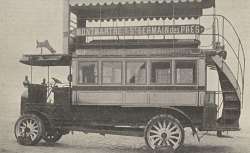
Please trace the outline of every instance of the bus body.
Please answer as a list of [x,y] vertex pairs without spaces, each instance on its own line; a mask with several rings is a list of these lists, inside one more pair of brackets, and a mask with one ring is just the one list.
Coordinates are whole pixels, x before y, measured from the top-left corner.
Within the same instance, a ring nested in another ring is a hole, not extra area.
[[[76,26],[69,35],[64,35],[67,50],[66,54],[34,55],[24,55],[20,62],[33,66],[65,66],[69,68],[68,85],[61,86],[61,81],[52,77],[54,84],[48,83],[38,84],[26,82],[27,91],[21,96],[21,116],[15,124],[15,133],[18,143],[26,145],[32,145],[37,143],[42,139],[53,144],[70,131],[81,131],[88,133],[112,134],[144,137],[147,144],[152,151],[160,147],[169,147],[176,150],[182,146],[184,139],[184,128],[190,127],[195,135],[199,131],[217,131],[219,137],[223,131],[239,131],[239,122],[244,85],[244,64],[238,66],[238,74],[233,73],[226,61],[226,57],[230,54],[226,49],[228,41],[216,29],[215,24],[221,16],[224,25],[227,20],[222,16],[212,15],[213,34],[201,34],[207,30],[201,24],[171,25],[135,26],[87,27],[86,20],[121,20],[125,18],[146,18],[143,14],[133,13],[129,14],[127,9],[136,9],[129,3],[108,4],[102,5],[76,5],[65,3],[66,17],[71,13],[76,14]],[[199,8],[187,8],[187,17],[195,17],[198,21],[202,16],[201,10],[212,7],[215,2],[211,0],[203,0],[193,4],[172,3],[164,2],[162,7],[155,3],[132,3],[136,6],[142,6],[140,12],[147,11],[142,7],[150,7],[155,9],[159,7],[169,8],[182,7],[201,4]],[[220,90],[208,91],[208,71],[217,71]],[[201,48],[201,36],[212,36],[212,48]],[[171,19],[171,15],[175,18],[185,18],[184,14],[178,14],[178,8],[175,14],[162,14],[163,19]],[[161,35],[162,39],[137,38],[133,35]],[[109,12],[118,11],[117,6],[124,6],[123,14],[118,17]],[[97,6],[104,7],[103,18],[96,17],[94,13],[98,13]],[[194,38],[178,39],[175,35],[193,35]],[[71,20],[66,19],[65,26],[69,34]],[[160,15],[156,11],[149,15]],[[174,36],[170,39],[164,37],[168,35]],[[238,63],[242,62],[238,53]],[[241,72],[241,80],[236,76]],[[104,36],[108,39],[98,39]]]

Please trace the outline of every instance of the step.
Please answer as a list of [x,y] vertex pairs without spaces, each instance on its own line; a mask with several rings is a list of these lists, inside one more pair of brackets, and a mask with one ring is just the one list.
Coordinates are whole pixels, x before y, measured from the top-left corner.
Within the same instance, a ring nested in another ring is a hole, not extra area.
[[236,115],[240,114],[240,110],[236,109],[238,110],[234,109],[223,109],[222,113],[232,115]]
[[223,83],[230,83],[231,85],[231,82],[229,80],[225,79],[221,79],[220,82]]
[[210,70],[217,70],[217,68],[215,67],[210,67]]
[[239,102],[237,101],[227,101],[225,102],[224,100],[223,106],[223,110],[228,111],[239,111],[240,112],[241,111],[241,107]]
[[231,110],[234,111],[232,110],[236,111],[240,111],[242,109],[239,107],[224,107],[223,110]]
[[226,115],[230,116],[235,115],[239,116],[241,111],[238,109],[224,109],[223,107],[222,115]]
[[225,102],[230,101],[228,102],[232,101],[235,102],[239,102],[241,101],[237,98],[239,97],[224,97],[224,100]]
[[233,89],[229,90],[223,90],[222,92],[223,94],[226,93],[224,94],[228,93],[228,94],[232,93],[236,93],[235,90],[231,90]]
[[234,121],[239,120],[240,117],[238,116],[230,116],[224,115],[223,117],[222,115],[222,120],[226,122],[236,122]]
[[218,122],[217,123],[224,126],[225,127],[229,126],[234,127],[235,126],[239,126],[239,119],[223,119],[223,118]]
[[230,126],[225,126],[218,124],[217,127],[217,131],[240,131],[240,130],[239,126],[232,125]]
[[238,120],[240,116],[238,115],[222,115],[222,120]]
[[212,70],[217,70],[217,67],[214,65],[208,65],[208,69],[209,68]]
[[228,102],[224,102],[224,103],[223,106],[224,104],[223,108],[236,108],[240,109],[240,103],[237,101],[226,101]]
[[225,99],[224,102],[228,102],[229,103],[233,102],[237,104],[240,104],[240,100],[239,102],[238,98],[236,99],[237,98],[233,99]]
[[239,101],[239,99],[237,95],[235,94],[230,94],[226,93],[222,96],[224,97],[224,101]]
[[231,87],[231,84],[227,83],[223,83],[223,85],[221,82],[221,87],[223,91],[232,91],[232,93],[235,93],[236,91],[236,87],[235,89],[232,85]]
[[222,115],[223,116],[230,116],[235,117],[233,116],[238,117],[240,116],[240,111],[235,110],[231,111],[233,110],[223,110]]

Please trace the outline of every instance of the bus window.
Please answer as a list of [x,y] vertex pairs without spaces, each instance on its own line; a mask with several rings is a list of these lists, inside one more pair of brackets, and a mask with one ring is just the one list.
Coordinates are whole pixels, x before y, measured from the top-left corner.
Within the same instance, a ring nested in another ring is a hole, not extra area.
[[129,84],[145,84],[146,82],[146,62],[127,62],[126,65],[126,83]]
[[103,62],[102,65],[102,83],[107,84],[121,84],[122,82],[122,62]]
[[196,62],[194,61],[177,61],[175,63],[176,74],[175,76],[177,85],[178,84],[192,84],[196,83]]
[[171,64],[168,60],[168,62],[156,61],[158,62],[152,62],[151,67],[151,83],[158,84],[170,84],[171,82]]
[[98,77],[97,66],[97,62],[82,62],[80,63],[79,64],[79,78],[78,80],[80,84],[97,84]]

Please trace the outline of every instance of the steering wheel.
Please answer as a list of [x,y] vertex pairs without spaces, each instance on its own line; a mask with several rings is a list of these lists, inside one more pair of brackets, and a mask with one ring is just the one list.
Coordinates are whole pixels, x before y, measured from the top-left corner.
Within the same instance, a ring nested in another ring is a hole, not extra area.
[[56,83],[54,84],[63,84],[61,81],[53,77],[52,76],[52,80]]

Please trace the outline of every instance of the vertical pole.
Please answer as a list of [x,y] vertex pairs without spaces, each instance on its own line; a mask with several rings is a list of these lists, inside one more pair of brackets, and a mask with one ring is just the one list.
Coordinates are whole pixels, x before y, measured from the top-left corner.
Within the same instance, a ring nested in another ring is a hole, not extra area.
[[[201,41],[201,36],[202,35],[198,34],[196,36],[199,41],[200,43]],[[201,23],[201,17],[198,17],[198,21],[200,23],[198,23],[200,27]],[[201,46],[199,44],[199,49],[201,49]],[[201,53],[201,50],[200,51]]]
[[[173,3],[173,15],[172,13],[173,21],[173,26],[175,26],[175,5]],[[173,34],[173,49],[175,52],[175,34]]]
[[225,36],[224,38],[225,32],[224,30],[225,26],[225,20],[223,16],[222,21],[223,19],[222,24],[222,37],[223,35],[222,42],[223,46],[225,46],[225,39],[224,41]]
[[68,54],[69,44],[69,35],[70,37],[69,31],[70,33],[69,29],[70,19],[70,15],[69,4],[70,6],[69,0],[63,0],[63,52],[64,54]]
[[[49,94],[50,94],[49,87],[50,87],[49,82],[49,77],[50,77],[49,73],[50,73],[49,67],[48,65],[47,74],[47,95],[46,99],[48,100]],[[51,90],[52,92],[52,87]]]
[[[126,26],[126,22],[124,18],[123,20],[123,24],[124,28]],[[125,41],[125,35],[126,35],[124,31],[123,41],[124,39]]]
[[[220,106],[220,82],[218,80],[217,86],[218,98],[217,96],[218,106]],[[218,77],[219,77],[219,76],[218,75]]]
[[71,61],[69,68],[69,78],[70,76],[69,81],[69,96],[70,100],[69,98],[70,104],[71,106],[72,104],[72,63]]
[[33,71],[32,73],[33,69],[32,64],[30,67],[30,71],[31,83],[32,85],[33,75]]
[[[162,17],[163,22],[163,26],[165,26],[165,21],[167,21],[163,18]],[[166,35],[163,35],[163,39],[165,40],[166,39]]]
[[[239,82],[239,78],[240,66],[240,42],[238,42],[238,46],[237,57],[237,68],[238,66],[237,71],[237,82]],[[237,86],[237,90],[239,87],[240,86]]]
[[[82,47],[86,42],[86,36],[77,36],[76,41],[76,49],[81,49]],[[81,18],[81,17],[79,14],[77,17],[77,28],[86,28],[86,19]]]
[[47,80],[48,78],[47,82],[49,86],[49,74],[50,72],[49,67],[48,65],[47,74]]
[[33,77],[33,71],[32,73],[33,69],[32,65],[32,61],[29,56],[29,61],[31,62],[30,71],[31,83],[32,85]]
[[212,39],[213,49],[215,49],[216,45],[215,46],[216,38],[216,34],[215,36],[216,32],[216,24],[215,26],[216,22],[215,24],[216,20],[215,12],[216,14],[215,9],[214,7],[213,9],[213,19],[212,32]]

